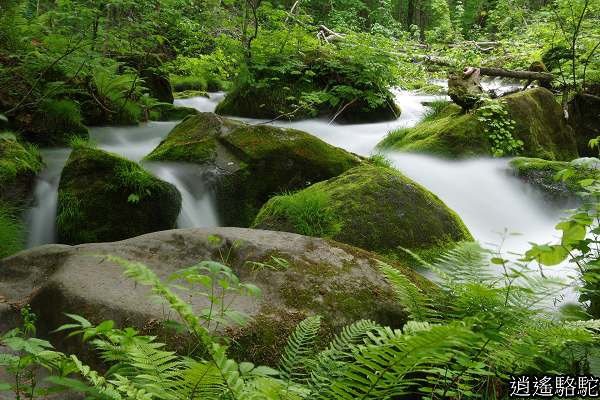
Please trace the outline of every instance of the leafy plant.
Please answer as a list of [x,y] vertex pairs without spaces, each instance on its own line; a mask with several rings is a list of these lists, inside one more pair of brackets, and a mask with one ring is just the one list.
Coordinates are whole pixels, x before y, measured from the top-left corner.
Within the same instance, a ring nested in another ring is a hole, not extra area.
[[515,122],[510,118],[507,110],[502,102],[485,99],[483,105],[479,106],[475,112],[477,118],[482,125],[490,143],[492,154],[496,157],[500,157],[510,155],[518,155],[523,149],[524,142],[514,138],[513,134]]

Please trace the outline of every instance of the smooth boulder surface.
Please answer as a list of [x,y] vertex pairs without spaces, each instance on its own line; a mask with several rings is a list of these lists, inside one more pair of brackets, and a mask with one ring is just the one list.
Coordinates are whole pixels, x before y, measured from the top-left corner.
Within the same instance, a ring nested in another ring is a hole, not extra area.
[[[214,228],[210,229],[183,229],[158,232],[115,243],[89,244],[76,246],[48,245],[25,251],[0,261],[0,292],[5,297],[0,304],[0,332],[17,325],[19,305],[30,303],[38,317],[38,332],[42,337],[67,321],[64,313],[77,313],[95,323],[108,319],[114,320],[118,326],[135,326],[144,333],[153,334],[175,346],[184,346],[181,337],[165,329],[162,323],[166,318],[175,318],[162,303],[149,300],[149,289],[124,277],[122,268],[108,259],[108,255],[146,264],[163,279],[178,270],[205,260],[226,261],[243,282],[255,283],[262,291],[261,297],[225,296],[226,303],[232,300],[232,309],[248,314],[252,319],[246,326],[225,326],[220,330],[233,340],[231,355],[240,360],[275,365],[289,334],[299,321],[310,315],[319,314],[323,316],[323,335],[327,339],[345,325],[359,319],[367,318],[392,327],[399,327],[407,320],[402,305],[397,302],[394,292],[378,270],[374,254],[339,243],[288,233],[235,228]],[[434,285],[418,274],[396,263],[391,263],[427,293],[435,293]],[[50,338],[63,351],[82,351],[79,339],[65,340],[54,333]],[[205,297],[197,295],[188,300],[197,313],[209,305]],[[286,267],[273,263],[273,257],[286,262]],[[270,263],[277,267],[259,267],[257,263]],[[191,293],[183,292],[186,301]]]
[[[324,234],[337,241],[380,253],[402,258],[411,259],[399,247],[406,248],[419,254],[426,259],[430,259],[441,251],[452,247],[461,241],[473,240],[470,233],[458,215],[433,194],[395,169],[379,166],[364,165],[352,169],[337,177],[313,185],[293,195],[273,197],[263,208],[255,220],[254,227],[266,229],[296,232],[308,224],[323,226],[328,224],[332,227]],[[302,196],[307,211],[299,212],[286,205],[293,196]],[[313,216],[324,215],[326,220]],[[313,199],[325,198],[319,202]]]
[[284,129],[266,125],[250,125],[222,117],[212,113],[202,113],[187,118],[174,128],[163,142],[145,158],[150,161],[190,162],[213,168],[218,171],[219,177],[215,183],[216,201],[220,219],[225,226],[249,227],[260,208],[271,196],[287,191],[303,188],[313,183],[336,176],[361,162],[359,157],[333,146],[307,133],[292,129]]
[[[503,97],[498,101],[504,101],[510,117],[515,123],[513,137],[524,142],[522,156],[541,158],[551,160],[570,160],[578,156],[577,147],[574,132],[567,123],[560,105],[556,102],[552,93],[545,88],[536,88]],[[491,147],[484,128],[474,112],[463,113],[459,107],[451,104],[436,118],[422,122],[413,128],[400,130],[393,133],[378,145],[382,148],[405,151],[430,153],[452,158],[486,155],[491,154]]]
[[137,164],[113,154],[100,150],[81,146],[72,152],[62,172],[58,194],[57,224],[58,238],[61,243],[73,244],[114,241],[133,237],[146,233],[174,228],[181,208],[181,194],[172,184],[157,179]]
[[[552,161],[534,158],[518,157],[510,161],[510,166],[513,173],[522,180],[540,189],[547,194],[549,199],[567,199],[572,197],[578,192],[582,190],[581,181],[589,179],[600,179],[600,161],[596,158],[578,158],[570,162]],[[558,172],[568,169],[573,172],[565,175],[565,179],[559,179]]]

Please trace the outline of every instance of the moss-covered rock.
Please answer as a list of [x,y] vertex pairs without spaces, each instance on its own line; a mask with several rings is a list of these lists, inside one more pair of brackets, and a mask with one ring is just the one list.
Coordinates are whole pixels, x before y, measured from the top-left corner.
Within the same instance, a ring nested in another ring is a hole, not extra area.
[[[295,194],[273,197],[261,210],[253,225],[256,228],[297,232],[306,225],[329,228],[322,231],[323,236],[358,247],[384,254],[389,254],[404,258],[407,254],[398,248],[407,248],[418,253],[427,258],[435,252],[452,247],[458,242],[473,239],[460,218],[437,197],[393,168],[380,166],[364,165],[349,170],[340,176],[313,185]],[[306,199],[325,198],[316,203],[304,201],[305,206],[300,213],[292,207],[287,206],[289,197],[294,198],[302,197]]]
[[182,120],[189,115],[194,115],[199,114],[199,111],[193,108],[187,107],[175,106],[171,104],[167,103],[161,103],[154,106],[150,111],[150,120],[159,121],[173,121]]
[[156,161],[190,162],[217,168],[221,173],[216,185],[217,204],[222,224],[229,226],[250,226],[260,207],[273,195],[286,191],[300,189],[310,184],[333,177],[360,163],[359,158],[341,149],[334,147],[307,133],[291,129],[283,129],[265,125],[248,125],[210,113],[203,113],[187,118],[174,128],[165,140],[145,158],[149,160]]
[[395,103],[393,95],[388,93],[386,102],[379,107],[371,107],[366,100],[361,99],[348,104],[341,112],[337,114],[339,107],[333,107],[328,103],[313,104],[312,108],[304,107],[298,107],[303,92],[319,91],[317,87],[304,83],[286,82],[278,85],[274,84],[263,87],[256,87],[245,85],[235,87],[218,105],[215,112],[222,115],[228,115],[252,118],[261,118],[268,119],[285,117],[285,119],[296,120],[303,119],[320,115],[336,116],[336,121],[342,123],[360,123],[384,121],[397,119],[401,113],[399,106]]
[[19,206],[25,203],[31,192],[36,174],[41,170],[43,165],[41,157],[38,150],[31,145],[22,143],[18,141],[15,135],[9,132],[0,133],[0,200],[9,203]]
[[[580,182],[587,179],[600,179],[600,160],[592,158],[583,158],[574,160],[570,162],[551,161],[535,158],[518,157],[510,161],[510,165],[514,174],[526,182],[531,184],[545,192],[553,199],[558,199],[572,197],[574,194],[582,189]],[[563,176],[566,179],[558,179],[557,174],[566,169],[573,171]]]
[[[509,118],[515,122],[513,137],[524,142],[522,155],[553,160],[570,160],[578,156],[574,133],[567,123],[561,108],[550,91],[543,88],[535,88],[529,90],[506,96],[496,101],[503,101],[508,111]],[[457,105],[449,105],[446,110],[438,115],[435,119],[424,121],[413,128],[403,129],[393,132],[378,145],[382,148],[413,152],[425,152],[452,158],[491,154],[491,147],[483,125],[478,119],[476,113],[463,113]]]
[[120,240],[146,233],[173,228],[181,207],[181,195],[175,187],[152,176],[137,164],[113,154],[91,148],[79,147],[72,152],[63,170],[59,186],[57,218],[58,237],[60,242],[71,244]]

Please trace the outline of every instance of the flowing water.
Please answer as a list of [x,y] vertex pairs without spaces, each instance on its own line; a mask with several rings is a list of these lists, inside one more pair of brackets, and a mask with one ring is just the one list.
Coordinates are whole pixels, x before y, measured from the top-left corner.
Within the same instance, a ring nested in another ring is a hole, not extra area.
[[[399,170],[434,193],[459,214],[475,238],[483,243],[499,244],[505,232],[515,232],[521,235],[507,235],[502,248],[506,251],[523,253],[531,242],[544,243],[556,240],[557,234],[553,227],[563,215],[565,206],[547,202],[541,194],[509,173],[508,160],[485,158],[452,161],[425,155],[392,152],[385,154]],[[428,109],[422,103],[445,98],[441,96],[422,95],[399,90],[394,93],[402,111],[400,118],[394,121],[368,124],[342,125],[319,119],[289,122],[276,120],[273,125],[298,129],[308,132],[331,144],[364,156],[372,154],[376,145],[391,129],[414,126]],[[194,165],[165,163],[146,163],[145,167],[160,178],[175,185],[182,194],[182,211],[178,220],[178,227],[218,226],[219,222],[215,212],[214,197],[209,188],[215,172]],[[40,175],[35,190],[36,206],[28,212],[30,232],[29,246],[55,242],[54,225],[58,184],[61,170],[70,151],[64,149],[42,151],[47,167]],[[134,127],[104,127],[91,129],[91,137],[102,148],[138,162],[161,142],[176,122],[153,122]],[[177,105],[192,107],[204,112],[212,112],[223,97],[224,93],[214,93],[208,98],[203,97],[175,100]],[[555,268],[555,274],[566,276],[569,270],[564,266]],[[240,119],[252,124],[267,122],[261,119]],[[485,84],[491,88],[502,89],[496,80]]]

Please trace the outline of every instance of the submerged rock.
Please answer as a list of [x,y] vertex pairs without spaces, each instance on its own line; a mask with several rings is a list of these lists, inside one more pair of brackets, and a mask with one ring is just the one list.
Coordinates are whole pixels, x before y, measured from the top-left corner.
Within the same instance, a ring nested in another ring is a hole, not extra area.
[[92,148],[80,147],[72,152],[62,172],[58,194],[57,227],[59,242],[71,244],[112,241],[129,238],[145,233],[174,228],[181,206],[181,195],[175,187],[154,177],[137,164],[113,154]]
[[[588,179],[600,179],[600,161],[596,158],[581,158],[570,161],[572,162],[551,161],[535,158],[519,157],[511,160],[510,165],[514,174],[524,181],[540,189],[548,195],[552,200],[572,198],[577,192],[582,191],[581,181]],[[571,172],[566,175],[564,180],[557,176],[558,172],[569,169]]]
[[[95,323],[108,319],[114,320],[118,327],[133,326],[145,333],[155,335],[177,349],[185,349],[188,342],[163,324],[167,318],[176,318],[163,304],[149,301],[149,289],[123,277],[123,268],[110,261],[106,256],[117,256],[127,260],[146,264],[163,279],[180,269],[205,260],[214,260],[227,263],[243,282],[256,284],[262,291],[261,297],[249,297],[226,294],[225,301],[234,311],[243,312],[253,319],[245,326],[222,326],[220,331],[233,340],[229,355],[241,360],[275,366],[288,336],[298,322],[307,316],[318,314],[323,316],[322,337],[325,341],[347,324],[360,319],[370,319],[394,328],[401,327],[407,318],[391,287],[377,269],[374,254],[345,245],[289,233],[233,228],[186,229],[158,232],[115,243],[90,244],[73,247],[64,245],[48,245],[26,251],[0,261],[0,290],[5,302],[0,304],[0,332],[17,325],[18,308],[10,305],[29,303],[39,318],[37,325],[39,335],[44,336],[68,320],[64,313],[79,314]],[[426,292],[435,293],[433,285],[418,274],[398,264],[390,263]],[[52,340],[60,350],[82,353],[80,339],[69,339],[53,334]],[[210,305],[205,296],[193,295],[193,291],[183,293],[197,314]]]
[[349,170],[337,177],[313,185],[295,194],[273,197],[263,208],[253,223],[256,228],[308,233],[307,228],[313,233],[375,252],[410,259],[400,247],[406,248],[430,259],[441,251],[452,247],[461,241],[473,240],[460,217],[432,193],[392,168],[364,165]]
[[[570,160],[578,156],[574,132],[568,125],[561,107],[555,100],[551,92],[543,88],[535,88],[514,94],[502,97],[510,118],[515,122],[513,137],[520,140],[524,143],[521,155],[552,160]],[[491,151],[490,143],[483,126],[474,113],[463,113],[457,105],[450,105],[434,119],[422,122],[413,128],[403,129],[393,132],[379,144],[379,147],[405,151],[430,153],[453,158],[483,155],[489,155]]]
[[249,125],[210,113],[202,113],[187,118],[174,128],[163,142],[146,157],[147,160],[156,161],[187,162],[216,167],[221,173],[215,188],[220,219],[225,226],[249,226],[260,208],[270,197],[281,192],[303,188],[310,184],[333,177],[360,163],[360,158],[341,149],[334,147],[307,133],[292,129],[284,129],[266,125]]

